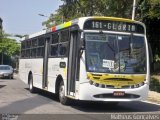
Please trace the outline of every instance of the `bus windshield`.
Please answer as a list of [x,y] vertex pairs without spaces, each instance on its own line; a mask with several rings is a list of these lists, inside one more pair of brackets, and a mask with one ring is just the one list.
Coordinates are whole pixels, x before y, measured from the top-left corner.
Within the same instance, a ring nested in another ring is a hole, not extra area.
[[129,74],[144,74],[146,71],[146,52],[145,41],[144,36],[124,35],[111,34],[101,33],[87,33],[85,34],[85,38],[86,46],[85,44],[86,50],[86,63],[87,71],[90,72],[106,73]]

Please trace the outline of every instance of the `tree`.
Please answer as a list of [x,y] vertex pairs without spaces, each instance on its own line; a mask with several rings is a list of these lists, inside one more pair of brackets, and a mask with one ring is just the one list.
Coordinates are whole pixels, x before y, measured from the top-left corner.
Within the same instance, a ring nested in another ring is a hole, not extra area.
[[[138,11],[137,16],[139,16],[139,20],[143,21],[145,23],[147,32],[147,37],[149,42],[151,46],[154,59],[153,59],[155,64],[159,63],[159,68],[160,66],[160,1],[158,0],[139,0],[139,7]],[[153,65],[152,67],[154,67]]]
[[[75,19],[79,17],[90,16],[111,16],[127,18],[131,18],[132,5],[133,1],[131,0],[95,0],[62,0],[64,3],[59,8],[56,12],[55,14],[51,14],[48,20],[44,22],[43,21],[43,26],[44,25],[48,28],[53,27],[51,26],[56,25],[62,23],[62,21],[66,21],[65,22],[70,20]],[[54,24],[50,24],[53,23],[53,20],[55,21]]]
[[4,32],[1,34],[3,34],[0,39],[0,48],[1,60],[1,64],[3,64],[4,60],[4,55],[10,57],[10,58],[15,55],[19,55],[20,49],[20,45],[19,44],[15,39],[7,38],[8,34],[4,34]]
[[144,18],[154,19],[155,18],[160,19],[160,11],[159,13],[160,7],[160,1],[158,0],[139,0],[139,4],[138,2],[139,6],[139,11],[141,15],[142,20],[146,19]]
[[[84,0],[76,0],[76,1],[64,4],[64,6],[60,9],[63,9],[64,16],[67,18],[74,18],[78,16],[78,17],[87,16],[98,16],[96,15],[105,16],[112,16],[128,18],[131,17],[132,5],[133,1],[131,0],[99,0],[92,0],[88,1]],[[61,0],[64,1],[66,0]]]
[[3,32],[1,28],[0,29],[0,41],[3,37]]

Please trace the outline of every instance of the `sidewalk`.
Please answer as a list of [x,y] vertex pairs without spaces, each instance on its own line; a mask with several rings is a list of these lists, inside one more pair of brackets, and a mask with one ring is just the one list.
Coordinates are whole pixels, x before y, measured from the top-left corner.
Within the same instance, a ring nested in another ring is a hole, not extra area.
[[148,98],[147,100],[151,102],[157,103],[160,104],[160,93],[153,91],[149,91]]
[[[151,102],[155,103],[160,104],[160,93],[153,91],[149,91],[148,98],[147,100],[150,102]],[[154,73],[151,78],[155,78],[156,79],[160,82],[160,73]],[[154,82],[153,86],[155,84]]]

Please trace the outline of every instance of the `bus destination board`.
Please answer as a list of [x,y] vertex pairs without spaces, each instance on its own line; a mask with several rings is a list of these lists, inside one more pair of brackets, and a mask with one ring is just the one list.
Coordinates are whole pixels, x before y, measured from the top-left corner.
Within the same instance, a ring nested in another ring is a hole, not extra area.
[[138,33],[143,34],[144,32],[144,27],[142,25],[134,23],[128,22],[117,21],[103,20],[89,20],[85,22],[84,27],[85,30],[105,30],[110,31],[125,32]]

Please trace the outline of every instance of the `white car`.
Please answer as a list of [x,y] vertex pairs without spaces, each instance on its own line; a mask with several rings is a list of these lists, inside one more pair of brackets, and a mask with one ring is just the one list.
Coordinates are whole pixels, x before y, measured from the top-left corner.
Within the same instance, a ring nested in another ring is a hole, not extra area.
[[7,65],[0,65],[0,78],[8,78],[13,79],[13,68],[11,66]]

